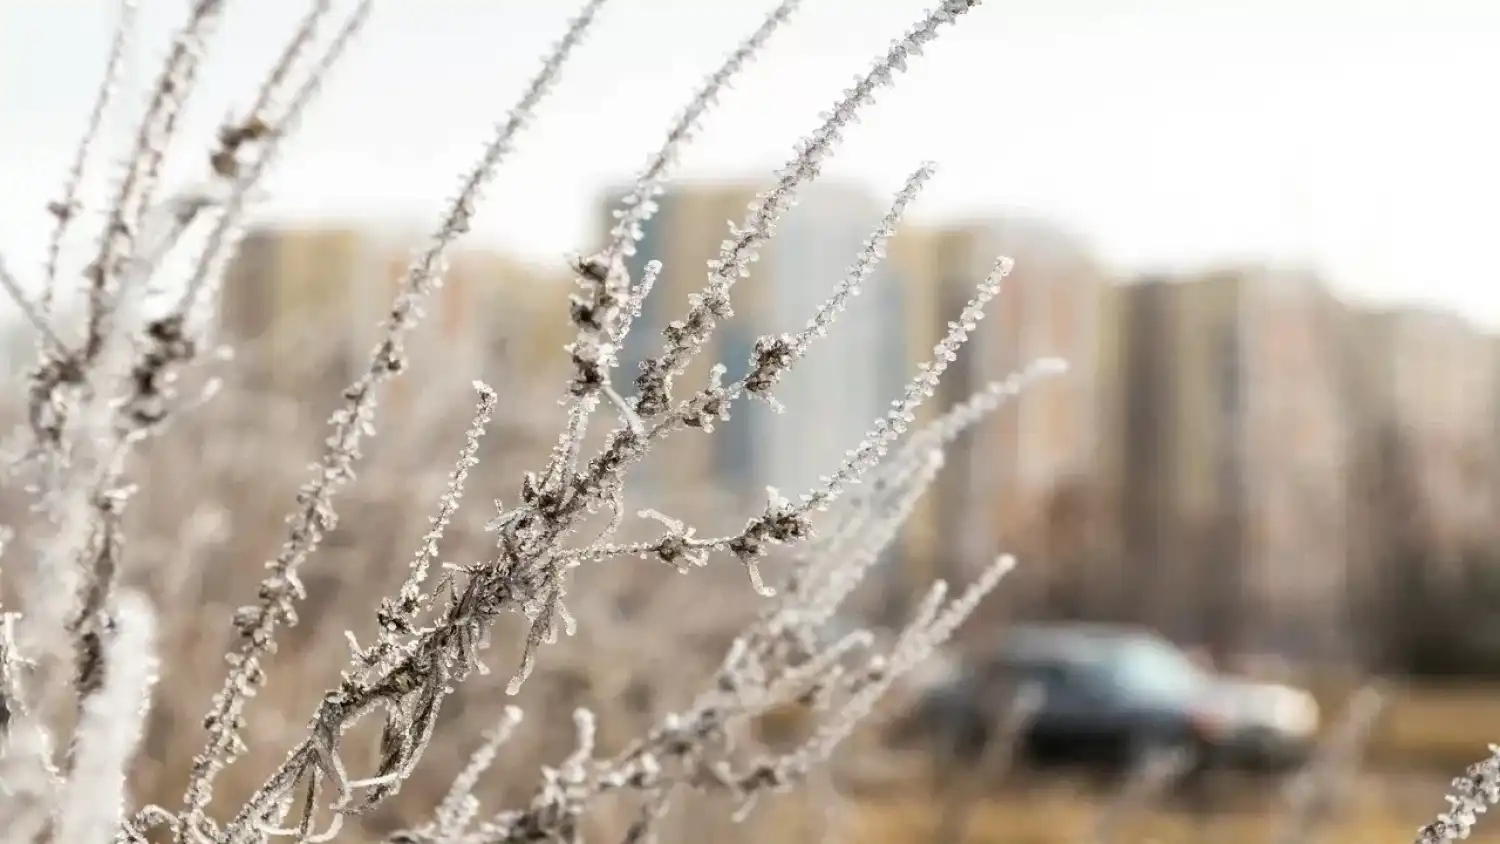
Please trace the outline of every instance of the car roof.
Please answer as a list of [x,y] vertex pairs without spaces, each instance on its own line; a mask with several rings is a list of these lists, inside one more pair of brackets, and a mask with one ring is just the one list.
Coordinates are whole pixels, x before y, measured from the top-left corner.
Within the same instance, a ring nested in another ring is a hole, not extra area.
[[1094,661],[1122,646],[1140,642],[1167,643],[1160,636],[1145,628],[1122,625],[1098,624],[1027,624],[1013,626],[1003,633],[989,655],[990,660],[1003,663],[1047,661],[1076,662]]

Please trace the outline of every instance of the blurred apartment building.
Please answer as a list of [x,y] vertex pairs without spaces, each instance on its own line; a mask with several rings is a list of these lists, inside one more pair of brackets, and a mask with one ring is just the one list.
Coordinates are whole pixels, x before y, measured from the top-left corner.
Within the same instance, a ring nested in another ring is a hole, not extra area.
[[[1452,314],[1415,308],[1352,312],[1349,318],[1348,392],[1358,409],[1357,434],[1364,464],[1373,471],[1384,461],[1387,472],[1401,472],[1412,487],[1403,529],[1415,531],[1435,550],[1436,562],[1457,557],[1467,549],[1494,539],[1500,507],[1500,355],[1496,338]],[[1366,475],[1367,487],[1352,494],[1360,510],[1362,535],[1373,538],[1398,525],[1389,525],[1377,498],[1399,479]]]
[[[758,505],[766,484],[795,494],[827,475],[899,395],[1001,254],[1013,257],[1017,264],[966,350],[951,365],[939,394],[919,415],[918,425],[1041,356],[1067,357],[1074,365],[1068,376],[1042,386],[955,445],[938,482],[916,511],[897,551],[904,576],[891,579],[892,610],[936,576],[964,576],[1003,550],[1016,550],[1021,534],[1032,534],[1031,550],[1039,550],[1050,503],[1071,476],[1088,472],[1097,438],[1093,361],[1100,296],[1108,277],[1085,246],[1066,232],[1028,219],[998,218],[938,229],[906,224],[889,242],[888,257],[838,322],[778,390],[785,416],[749,401],[713,436],[682,435],[649,458],[641,479],[648,495],[690,478],[710,479],[744,505]],[[724,362],[730,379],[742,375],[757,336],[800,328],[840,280],[886,209],[879,196],[841,184],[812,186],[783,221],[749,276],[733,289],[735,317],[720,327],[708,352],[683,380],[685,390],[703,384],[709,363]],[[630,267],[636,278],[647,260],[662,260],[663,272],[621,355],[620,386],[628,394],[640,360],[659,351],[661,327],[685,313],[687,298],[705,285],[707,264],[724,238],[726,221],[742,217],[760,185],[714,184],[679,188],[663,196]],[[601,210],[601,232],[611,226],[616,190]]]
[[1342,391],[1341,306],[1310,275],[1266,268],[1238,268],[1181,277],[1147,277],[1111,288],[1101,326],[1099,364],[1103,422],[1110,432],[1096,469],[1114,515],[1109,545],[1117,551],[1095,561],[1103,566],[1085,579],[1097,588],[1092,611],[1152,624],[1182,639],[1205,642],[1229,650],[1283,650],[1292,646],[1334,653],[1352,646],[1339,638],[1349,625],[1327,623],[1346,616],[1349,569],[1347,483],[1350,449],[1350,409]]
[[937,528],[932,556],[945,576],[960,576],[1004,551],[1025,555],[1034,562],[1011,577],[1004,603],[1023,606],[1073,559],[1083,554],[1087,537],[1076,490],[1091,471],[1099,439],[1096,352],[1101,304],[1110,277],[1085,243],[1069,232],[1033,219],[1003,217],[947,227],[934,239],[941,306],[929,317],[930,338],[940,337],[1000,255],[1014,259],[1014,267],[980,327],[946,377],[937,407],[946,409],[994,381],[1021,370],[1038,358],[1059,357],[1069,361],[1069,374],[1037,385],[954,445],[932,499]]
[[[282,227],[251,230],[226,274],[220,312],[220,334],[245,362],[247,387],[292,400],[319,423],[344,389],[363,370],[419,241],[352,227]],[[444,283],[426,302],[424,323],[406,342],[415,372],[390,384],[381,411],[385,421],[419,424],[429,415],[467,409],[473,400],[468,383],[476,377],[513,390],[516,382],[551,371],[556,377],[553,387],[560,392],[565,371],[566,285],[561,279],[543,279],[534,269],[500,254],[479,250],[457,250],[450,256]],[[432,373],[458,373],[450,378],[433,378]]]
[[[898,395],[912,371],[912,357],[905,345],[908,307],[925,291],[899,282],[890,266],[883,267],[775,392],[787,411],[780,415],[758,400],[742,399],[710,436],[688,431],[673,436],[647,458],[634,478],[637,494],[663,502],[673,489],[696,489],[695,481],[710,481],[732,501],[736,521],[764,502],[766,485],[792,496],[815,487],[820,476],[830,475]],[[778,225],[775,237],[763,248],[748,277],[737,282],[731,294],[735,316],[718,327],[707,350],[678,382],[679,396],[705,386],[711,364],[723,363],[726,383],[744,375],[758,336],[800,330],[841,280],[886,210],[879,197],[857,187],[831,183],[810,186]],[[687,314],[688,298],[707,284],[707,264],[727,236],[727,221],[741,219],[763,185],[744,182],[683,185],[664,194],[630,265],[631,278],[638,279],[647,260],[661,260],[663,269],[621,352],[616,387],[631,396],[640,361],[660,353],[663,327]],[[601,233],[609,231],[622,190],[609,193],[601,205]]]

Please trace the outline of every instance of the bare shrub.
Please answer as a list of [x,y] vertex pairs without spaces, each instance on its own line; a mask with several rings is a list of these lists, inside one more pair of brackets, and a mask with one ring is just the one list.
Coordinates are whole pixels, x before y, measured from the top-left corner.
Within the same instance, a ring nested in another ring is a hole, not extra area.
[[[26,421],[14,435],[17,542],[7,550],[9,605],[0,640],[1,819],[7,840],[242,842],[371,834],[345,823],[389,808],[400,791],[424,790],[431,820],[385,833],[388,841],[580,840],[589,828],[630,841],[648,840],[684,794],[720,795],[739,817],[763,794],[804,783],[901,676],[946,639],[1012,565],[1001,558],[954,599],[937,582],[903,630],[885,638],[863,629],[830,638],[827,623],[891,539],[941,465],[944,445],[1031,380],[1059,370],[1046,362],[986,391],[910,437],[906,430],[996,293],[1010,265],[1001,257],[903,394],[817,486],[788,499],[772,489],[764,509],[729,536],[699,537],[678,512],[625,511],[628,470],[660,441],[727,420],[737,400],[766,400],[869,278],[902,216],[934,171],[917,167],[834,292],[801,331],[760,338],[745,378],[726,384],[719,366],[703,386],[680,383],[719,323],[732,317],[731,293],[861,108],[978,0],[942,0],[888,49],[807,138],[723,244],[703,289],[626,390],[617,389],[616,354],[661,265],[631,279],[625,268],[681,148],[728,82],[797,8],[783,1],[698,92],[640,176],[604,246],[577,260],[563,429],[547,454],[483,454],[503,402],[497,390],[476,381],[477,402],[453,463],[434,462],[430,442],[365,459],[383,389],[414,365],[407,347],[484,190],[605,3],[588,0],[496,132],[406,273],[365,365],[339,395],[322,447],[309,447],[276,424],[297,414],[218,369],[210,317],[222,274],[244,233],[246,208],[287,137],[373,9],[363,0],[339,18],[331,2],[312,2],[245,112],[226,124],[206,157],[205,187],[169,195],[160,184],[166,158],[226,5],[220,0],[193,2],[150,94],[91,250],[79,256],[62,247],[81,218],[79,182],[98,157],[100,116],[114,98],[135,7],[124,3],[95,109],[61,198],[49,207],[57,222],[39,285],[0,272],[4,287],[39,333],[38,362],[26,386]],[[677,572],[722,577],[711,555],[733,556],[750,582],[739,634],[725,634],[723,604],[711,618],[691,619],[672,587]],[[523,725],[519,707],[474,706],[491,645],[515,647],[504,692],[543,717],[565,706],[574,712],[567,746]],[[512,498],[485,520],[463,504],[481,459],[490,472],[537,459]],[[412,775],[442,732],[473,736],[470,760],[444,789]],[[744,741],[757,717],[789,704],[813,713],[812,727],[790,748]],[[512,810],[480,812],[475,791],[482,775],[503,753]],[[185,727],[224,654],[229,669],[210,697],[206,741]],[[646,558],[662,576],[619,578],[620,557]],[[83,278],[77,313],[64,310],[75,272]],[[142,735],[151,750],[127,780],[126,769]],[[593,704],[609,697],[623,701],[603,720]],[[637,658],[643,652],[666,653],[666,666]],[[253,555],[269,562],[253,575],[243,562]],[[543,745],[515,754],[528,733]],[[780,553],[786,571],[761,570]]]

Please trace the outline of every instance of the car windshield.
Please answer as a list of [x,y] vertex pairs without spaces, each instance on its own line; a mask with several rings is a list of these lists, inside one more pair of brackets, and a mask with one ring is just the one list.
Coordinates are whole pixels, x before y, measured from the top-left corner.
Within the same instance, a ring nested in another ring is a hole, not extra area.
[[1148,640],[1135,640],[1123,645],[1115,656],[1115,675],[1118,681],[1129,693],[1158,700],[1182,700],[1196,695],[1204,686],[1206,679],[1200,668],[1188,657],[1165,643]]

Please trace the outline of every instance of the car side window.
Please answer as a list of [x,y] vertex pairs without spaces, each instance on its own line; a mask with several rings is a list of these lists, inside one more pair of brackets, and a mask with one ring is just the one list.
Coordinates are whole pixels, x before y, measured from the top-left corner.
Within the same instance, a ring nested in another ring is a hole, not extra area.
[[1153,642],[1142,642],[1122,649],[1114,665],[1116,682],[1132,695],[1155,700],[1177,701],[1191,697],[1203,684],[1202,672],[1186,656],[1172,649]]
[[1104,691],[1093,672],[1089,671],[1087,666],[1062,663],[1034,664],[1017,673],[1019,681],[1035,683],[1040,686],[1043,693],[1043,708],[1053,711],[1086,707],[1096,702]]

